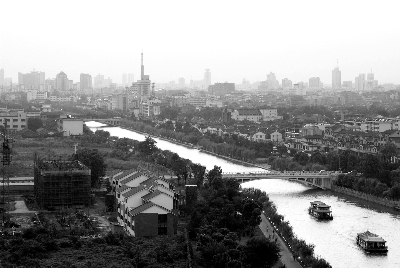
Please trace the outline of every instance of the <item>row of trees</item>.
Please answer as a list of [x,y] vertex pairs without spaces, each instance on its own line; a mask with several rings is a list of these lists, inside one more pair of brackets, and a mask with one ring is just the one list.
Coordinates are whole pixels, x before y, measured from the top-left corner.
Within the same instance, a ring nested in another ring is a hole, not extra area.
[[[198,129],[188,127],[186,123],[181,126],[177,123],[174,131],[172,124],[166,124],[159,126],[162,128],[157,128],[142,122],[136,122],[125,120],[120,122],[126,127],[153,135],[162,137],[173,140],[176,140],[183,143],[188,143],[202,146],[205,150],[225,156],[247,161],[253,161],[259,157],[266,157],[270,155],[273,149],[273,144],[269,142],[265,143],[252,142],[244,138],[236,136],[236,135],[221,137],[214,135],[204,135],[197,130]],[[181,129],[182,132],[176,131]]]

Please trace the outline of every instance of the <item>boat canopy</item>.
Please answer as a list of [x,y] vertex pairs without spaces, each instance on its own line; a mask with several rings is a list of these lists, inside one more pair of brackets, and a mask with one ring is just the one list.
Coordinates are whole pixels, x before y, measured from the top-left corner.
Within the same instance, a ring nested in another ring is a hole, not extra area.
[[386,242],[385,240],[377,235],[372,233],[368,231],[367,231],[363,233],[358,233],[357,235],[363,240],[367,242],[379,242],[383,243]]

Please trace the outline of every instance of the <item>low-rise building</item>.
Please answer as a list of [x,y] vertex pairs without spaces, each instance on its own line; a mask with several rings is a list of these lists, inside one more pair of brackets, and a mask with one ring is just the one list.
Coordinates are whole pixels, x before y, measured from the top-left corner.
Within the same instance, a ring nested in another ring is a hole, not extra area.
[[59,132],[63,132],[63,136],[66,136],[83,135],[83,121],[82,119],[70,118],[60,118],[57,122],[57,129]]

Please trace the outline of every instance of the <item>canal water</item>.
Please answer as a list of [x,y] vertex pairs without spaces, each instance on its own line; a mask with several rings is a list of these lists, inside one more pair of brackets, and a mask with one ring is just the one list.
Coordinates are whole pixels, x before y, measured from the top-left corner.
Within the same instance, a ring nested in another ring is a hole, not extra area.
[[[285,220],[290,222],[294,232],[298,237],[315,246],[315,254],[325,259],[334,267],[343,268],[355,267],[366,268],[382,267],[387,268],[400,268],[400,213],[388,208],[359,199],[328,191],[308,187],[299,183],[282,180],[269,179],[247,182],[241,186],[246,187],[253,187],[258,188],[266,192],[277,207],[279,213],[284,216]],[[202,164],[208,169],[212,169],[214,165],[220,166],[224,172],[260,171],[260,169],[251,167],[245,167],[205,153],[166,141],[155,138],[158,148],[175,152],[182,157],[189,159],[193,162]],[[388,255],[371,255],[364,252],[355,244],[356,234],[367,230],[380,235],[386,240],[389,250]],[[307,214],[310,201],[320,200],[332,206],[334,219],[330,221],[319,221]],[[87,126],[94,130],[100,127],[104,130],[110,132],[111,136],[125,137],[141,141],[146,137],[138,133],[117,127],[106,127],[102,124],[95,122],[86,122]]]

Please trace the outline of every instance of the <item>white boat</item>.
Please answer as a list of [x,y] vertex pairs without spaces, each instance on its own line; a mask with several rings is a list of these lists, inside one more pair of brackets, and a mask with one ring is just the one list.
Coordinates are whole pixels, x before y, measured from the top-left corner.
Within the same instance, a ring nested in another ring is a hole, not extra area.
[[388,252],[388,248],[386,245],[386,241],[381,237],[375,234],[368,231],[365,231],[367,232],[357,234],[357,239],[356,241],[358,246],[359,246],[367,252],[370,253],[378,253],[385,254]]
[[332,212],[329,205],[326,204],[320,201],[314,201],[309,203],[311,204],[308,210],[310,215],[311,215],[316,218],[321,219],[326,219],[331,220],[333,219]]

